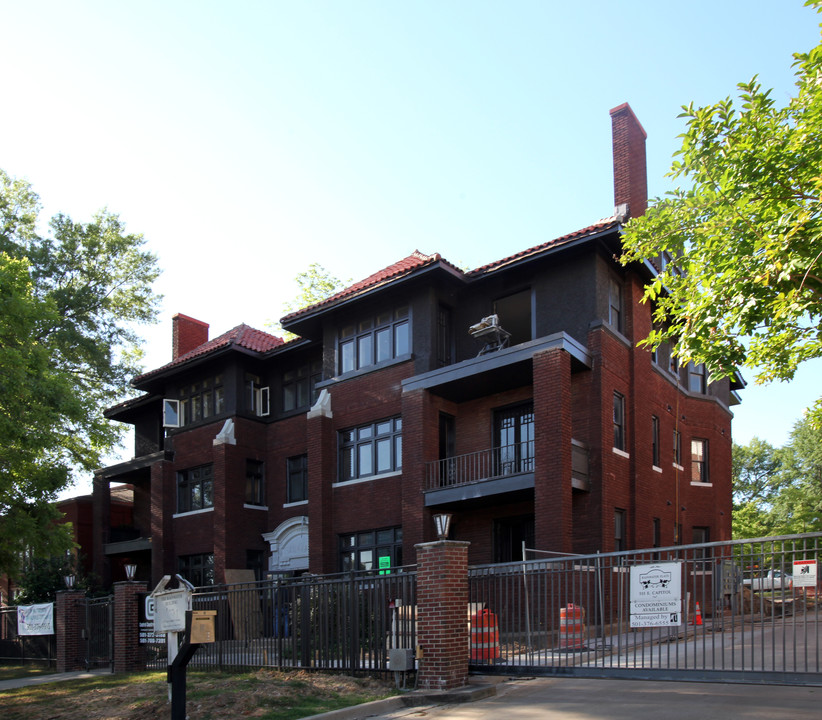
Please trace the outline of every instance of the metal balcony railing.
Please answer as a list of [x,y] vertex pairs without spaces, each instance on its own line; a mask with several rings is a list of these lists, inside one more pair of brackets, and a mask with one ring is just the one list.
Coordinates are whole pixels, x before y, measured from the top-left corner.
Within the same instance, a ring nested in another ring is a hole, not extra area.
[[427,463],[426,474],[425,491],[429,491],[465,485],[481,481],[534,471],[534,441],[528,441],[520,443],[493,448]]

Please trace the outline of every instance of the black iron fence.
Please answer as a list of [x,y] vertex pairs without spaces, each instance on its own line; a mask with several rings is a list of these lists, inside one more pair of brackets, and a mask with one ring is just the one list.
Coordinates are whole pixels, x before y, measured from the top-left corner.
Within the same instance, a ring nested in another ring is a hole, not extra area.
[[[201,645],[191,662],[190,667],[223,669],[257,667],[326,669],[350,673],[363,671],[384,672],[388,670],[388,655],[391,648],[415,648],[416,573],[407,568],[392,568],[388,570],[273,579],[259,582],[198,588],[192,598],[193,610],[215,610],[215,642]],[[158,647],[154,655],[160,664],[165,663],[163,649]]]
[[[471,667],[484,671],[654,677],[675,677],[686,672],[694,678],[819,684],[822,670],[822,602],[818,571],[822,533],[795,536],[672,547],[575,557],[530,551],[526,562],[472,568],[469,572],[470,605],[473,609]],[[808,583],[813,571],[817,583]]]
[[47,635],[19,635],[18,629],[17,609],[14,605],[0,608],[0,661],[34,661],[56,664],[56,638],[55,634]]

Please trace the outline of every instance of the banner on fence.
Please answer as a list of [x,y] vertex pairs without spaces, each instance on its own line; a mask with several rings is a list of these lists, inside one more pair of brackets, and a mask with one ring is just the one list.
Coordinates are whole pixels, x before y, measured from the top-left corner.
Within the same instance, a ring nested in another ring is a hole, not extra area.
[[54,603],[47,603],[17,607],[18,631],[18,635],[50,635],[54,634],[53,612]]

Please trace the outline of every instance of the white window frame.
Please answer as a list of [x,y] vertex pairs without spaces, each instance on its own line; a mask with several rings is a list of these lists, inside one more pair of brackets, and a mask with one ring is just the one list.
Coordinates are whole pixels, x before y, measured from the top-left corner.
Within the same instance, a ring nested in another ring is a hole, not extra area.
[[270,386],[257,388],[255,391],[256,397],[255,399],[256,411],[257,416],[268,416],[270,413]]
[[[176,399],[166,398],[163,401],[163,427],[178,428],[183,425],[183,418],[181,417],[180,406],[180,401]],[[169,417],[173,412],[175,422]]]

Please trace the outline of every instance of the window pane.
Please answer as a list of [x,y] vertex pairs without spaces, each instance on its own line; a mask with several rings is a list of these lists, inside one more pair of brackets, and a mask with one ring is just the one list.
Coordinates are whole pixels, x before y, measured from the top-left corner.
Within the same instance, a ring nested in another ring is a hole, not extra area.
[[408,322],[404,322],[395,326],[395,347],[394,356],[397,357],[410,353],[410,349],[409,326]]
[[293,384],[283,388],[284,399],[283,400],[283,407],[284,411],[289,411],[294,409],[297,407],[296,400],[296,390]]
[[367,444],[358,446],[358,454],[359,476],[369,475],[373,474],[373,465],[372,448],[371,444]]
[[376,424],[376,435],[382,435],[390,433],[392,425],[391,421],[383,421],[385,422],[380,422]]
[[391,359],[391,328],[384,328],[376,333],[377,341],[377,362],[380,362]]
[[377,440],[377,473],[391,471],[391,442],[390,438]]
[[364,550],[360,552],[360,560],[359,569],[364,570],[369,570],[373,569],[373,550]]
[[369,366],[373,364],[373,337],[370,335],[359,337],[358,342],[358,367],[361,368]]
[[394,440],[395,446],[395,466],[397,470],[402,468],[402,436],[395,436]]
[[354,355],[354,343],[352,339],[340,344],[341,361],[341,373],[349,372],[355,370]]
[[215,414],[219,414],[223,412],[225,408],[224,401],[224,392],[222,387],[217,387],[214,392],[214,410]]
[[367,439],[373,437],[374,431],[373,426],[369,425],[358,429],[358,439],[362,440]]
[[342,452],[341,463],[341,480],[343,481],[352,479],[356,477],[354,463],[355,458],[353,448],[344,448]]

